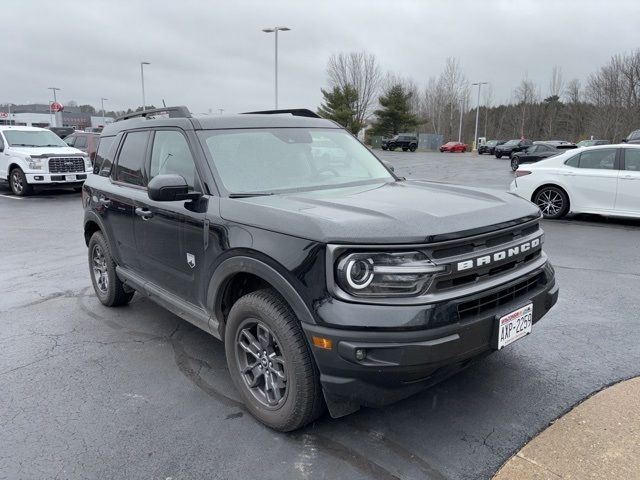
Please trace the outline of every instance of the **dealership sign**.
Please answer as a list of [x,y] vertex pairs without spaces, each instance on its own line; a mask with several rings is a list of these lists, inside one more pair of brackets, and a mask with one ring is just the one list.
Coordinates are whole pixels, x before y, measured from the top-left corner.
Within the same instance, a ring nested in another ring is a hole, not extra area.
[[50,109],[54,112],[60,112],[64,110],[64,109],[63,105],[58,102],[53,102],[52,104],[51,102]]

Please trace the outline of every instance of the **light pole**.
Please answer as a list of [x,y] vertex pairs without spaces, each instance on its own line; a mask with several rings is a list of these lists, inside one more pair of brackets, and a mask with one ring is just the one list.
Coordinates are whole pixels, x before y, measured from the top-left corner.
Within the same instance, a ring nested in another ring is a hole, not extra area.
[[[57,103],[57,100],[56,91],[60,91],[62,89],[55,87],[48,87],[48,89],[53,91],[54,101],[54,103]],[[53,120],[52,116],[51,103],[49,104],[50,124],[54,123]],[[53,125],[57,127],[57,122],[56,120],[56,125]]]
[[275,109],[278,110],[278,31],[290,31],[291,29],[287,27],[274,27],[272,28],[266,28],[261,31],[268,33],[275,33]]
[[473,145],[472,151],[476,151],[477,149],[477,142],[478,128],[479,114],[480,98],[481,86],[489,83],[487,82],[478,82],[471,85],[475,86],[478,85],[477,106],[476,112],[475,129]]
[[144,80],[144,71],[143,69],[144,65],[150,65],[150,63],[145,61],[140,62],[141,77],[142,93],[142,110],[145,111],[146,109],[145,91]]
[[109,99],[105,98],[101,98],[102,117],[102,124],[103,128],[106,126],[105,115],[104,101]]

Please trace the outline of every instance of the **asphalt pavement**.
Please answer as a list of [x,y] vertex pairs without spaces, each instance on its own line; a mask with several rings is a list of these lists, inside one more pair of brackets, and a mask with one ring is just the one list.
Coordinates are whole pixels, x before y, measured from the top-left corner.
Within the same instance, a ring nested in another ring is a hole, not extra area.
[[[100,305],[92,291],[82,230],[80,195],[69,191],[48,192],[19,200],[0,184],[0,446],[0,479],[100,479],[104,478],[151,479],[399,479],[489,479],[506,460],[538,432],[585,397],[607,385],[640,374],[640,296],[640,221],[581,216],[542,224],[546,232],[545,249],[555,266],[560,287],[559,303],[526,337],[435,387],[384,409],[366,409],[336,421],[327,416],[294,434],[279,434],[261,425],[244,410],[227,372],[222,343],[138,295],[129,306],[111,310]],[[507,161],[464,154],[380,152],[401,175],[505,190],[513,177]]]

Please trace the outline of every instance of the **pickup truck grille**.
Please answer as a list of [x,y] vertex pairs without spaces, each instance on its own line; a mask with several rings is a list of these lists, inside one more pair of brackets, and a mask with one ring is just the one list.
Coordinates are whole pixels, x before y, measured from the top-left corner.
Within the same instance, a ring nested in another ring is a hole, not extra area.
[[545,282],[545,277],[544,272],[540,274],[516,284],[493,293],[486,295],[476,299],[460,303],[457,308],[460,320],[480,314],[523,297],[528,293],[534,290]]
[[56,158],[49,158],[49,173],[65,173],[84,172],[85,168],[84,158],[70,157],[60,157]]

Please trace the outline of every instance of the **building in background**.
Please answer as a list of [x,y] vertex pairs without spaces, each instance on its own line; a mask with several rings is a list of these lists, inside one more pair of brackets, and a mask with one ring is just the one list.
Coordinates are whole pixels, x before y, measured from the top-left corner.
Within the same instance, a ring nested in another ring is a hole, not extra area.
[[[40,127],[46,128],[55,125],[55,113],[49,111],[49,104],[28,104],[26,105],[12,105],[10,109],[5,106],[0,106],[0,125],[18,125]],[[93,129],[104,127],[102,115],[93,115],[89,113],[82,112],[79,107],[65,107],[64,111],[57,113],[62,120],[62,125],[57,126],[70,127],[78,130]],[[111,117],[104,117],[105,123],[111,123],[114,119]]]

